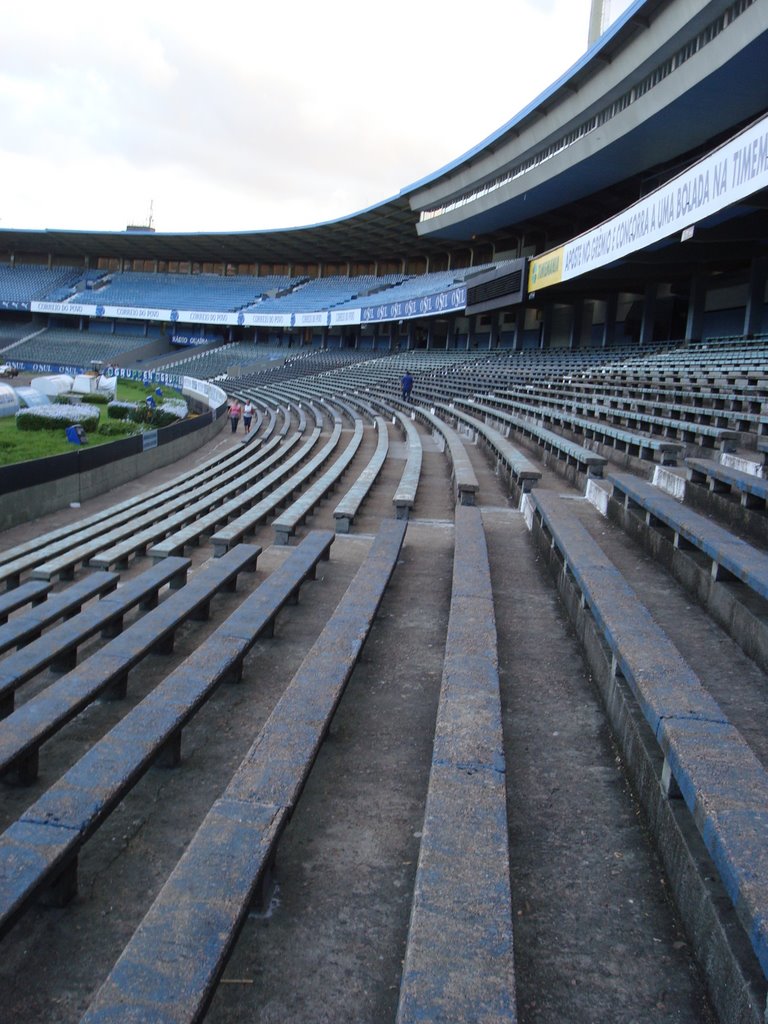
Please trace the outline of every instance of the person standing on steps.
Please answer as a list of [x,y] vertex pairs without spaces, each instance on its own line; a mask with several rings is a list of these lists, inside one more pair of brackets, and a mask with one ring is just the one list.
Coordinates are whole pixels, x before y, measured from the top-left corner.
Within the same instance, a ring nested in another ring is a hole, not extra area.
[[231,428],[233,434],[237,432],[237,430],[241,414],[241,408],[236,398],[229,407],[229,413]]
[[409,371],[406,371],[401,381],[402,387],[402,397],[404,401],[409,401],[413,385],[413,378]]

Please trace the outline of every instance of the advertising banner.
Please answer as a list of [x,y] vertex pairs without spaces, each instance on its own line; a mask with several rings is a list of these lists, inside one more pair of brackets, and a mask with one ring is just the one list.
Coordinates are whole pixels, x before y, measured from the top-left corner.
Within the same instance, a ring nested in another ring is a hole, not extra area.
[[395,302],[385,303],[371,307],[367,307],[362,310],[362,322],[367,323],[416,318],[426,316],[438,315],[442,313],[454,312],[465,309],[467,290],[465,285],[437,294]]
[[678,233],[682,234],[700,221],[768,187],[768,114],[757,122],[657,189],[620,213],[562,246],[531,261],[529,273],[529,292],[582,275]]
[[540,288],[559,283],[562,279],[563,246],[547,253],[543,256],[530,260],[528,278],[528,292],[531,293]]

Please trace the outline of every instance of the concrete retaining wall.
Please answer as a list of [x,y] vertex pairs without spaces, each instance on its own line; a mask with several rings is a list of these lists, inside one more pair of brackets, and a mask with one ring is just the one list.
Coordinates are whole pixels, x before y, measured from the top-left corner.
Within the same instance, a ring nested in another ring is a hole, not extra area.
[[98,468],[0,495],[0,529],[6,529],[77,502],[80,503],[148,473],[171,464],[206,444],[222,430],[227,420],[226,415],[218,415],[212,422],[173,441],[155,448],[122,458]]

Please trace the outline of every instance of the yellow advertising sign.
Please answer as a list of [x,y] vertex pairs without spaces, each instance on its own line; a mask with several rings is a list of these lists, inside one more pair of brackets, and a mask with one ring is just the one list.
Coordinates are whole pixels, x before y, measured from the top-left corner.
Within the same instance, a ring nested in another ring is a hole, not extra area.
[[542,288],[559,283],[562,279],[563,253],[563,247],[560,247],[529,261],[528,290],[529,294]]

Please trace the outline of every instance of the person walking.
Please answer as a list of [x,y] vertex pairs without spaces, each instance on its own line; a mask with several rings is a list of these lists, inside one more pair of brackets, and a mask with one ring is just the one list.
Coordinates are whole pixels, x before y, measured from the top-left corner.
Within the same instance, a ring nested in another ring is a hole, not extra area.
[[246,435],[250,433],[252,419],[255,411],[252,402],[248,398],[243,408],[243,417],[244,431]]
[[235,399],[229,407],[229,413],[231,428],[233,434],[237,432],[237,430],[241,414],[241,407],[236,399]]
[[409,401],[413,385],[413,378],[409,371],[406,371],[401,381],[402,387],[402,397],[404,401]]

